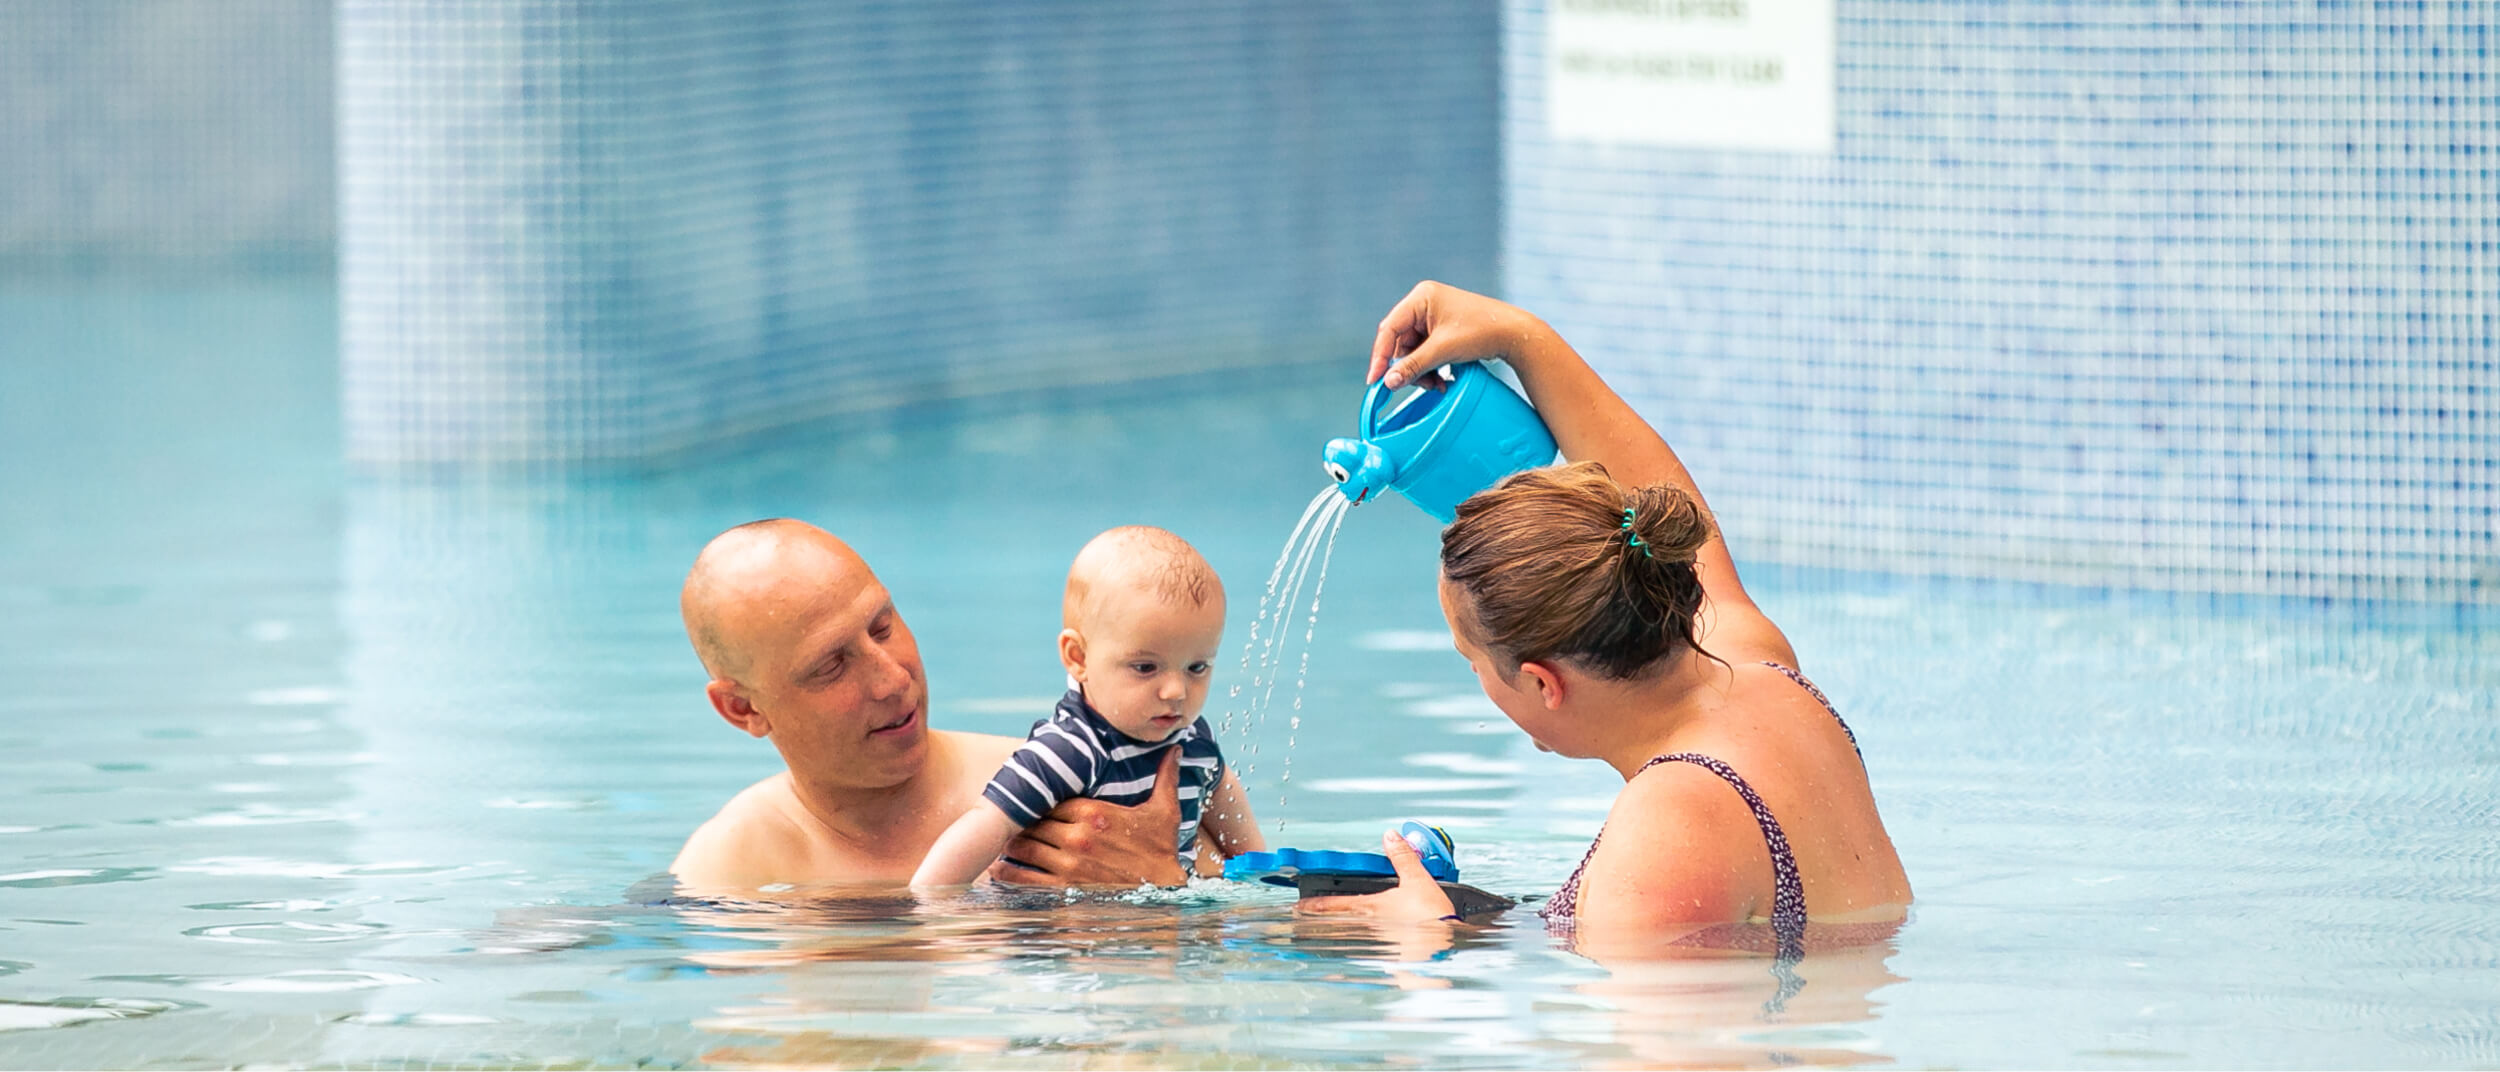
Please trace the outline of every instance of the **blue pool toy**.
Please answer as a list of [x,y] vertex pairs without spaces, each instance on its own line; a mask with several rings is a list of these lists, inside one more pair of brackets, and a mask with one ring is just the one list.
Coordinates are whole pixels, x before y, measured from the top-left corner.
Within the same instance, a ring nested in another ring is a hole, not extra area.
[[[1303,899],[1377,893],[1396,887],[1400,883],[1388,856],[1378,853],[1280,848],[1271,852],[1248,852],[1226,861],[1225,878],[1238,881],[1256,881],[1295,888]],[[1514,907],[1514,900],[1459,883],[1454,841],[1441,827],[1409,820],[1400,826],[1398,833],[1417,850],[1425,868],[1449,898],[1456,916],[1465,919]]]
[[[1380,853],[1280,848],[1270,852],[1247,852],[1226,861],[1224,877],[1238,881],[1257,880],[1280,886],[1298,886],[1301,876],[1370,877],[1394,878],[1396,873],[1388,856]],[[1456,882],[1459,876],[1453,839],[1441,828],[1409,820],[1400,826],[1399,833],[1419,854],[1428,873],[1439,882]]]
[[1358,437],[1331,439],[1323,448],[1324,467],[1347,499],[1359,505],[1385,489],[1397,491],[1444,524],[1453,521],[1458,504],[1511,473],[1552,463],[1557,444],[1531,405],[1479,362],[1465,362],[1440,369],[1446,387],[1417,391],[1384,417],[1378,411],[1392,393],[1380,381],[1367,390],[1358,418]]

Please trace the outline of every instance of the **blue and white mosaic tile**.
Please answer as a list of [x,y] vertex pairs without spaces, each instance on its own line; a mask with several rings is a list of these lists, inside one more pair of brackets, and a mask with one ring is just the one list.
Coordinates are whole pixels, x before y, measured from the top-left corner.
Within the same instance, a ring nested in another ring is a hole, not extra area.
[[1839,2],[1836,151],[1827,156],[1593,144],[1550,137],[1543,103],[1542,0],[1510,0],[1505,9],[1505,282],[1507,296],[1553,321],[1678,444],[1743,550],[1765,560],[2051,582],[2311,596],[2486,600],[2500,585],[2500,6],[2489,4]]

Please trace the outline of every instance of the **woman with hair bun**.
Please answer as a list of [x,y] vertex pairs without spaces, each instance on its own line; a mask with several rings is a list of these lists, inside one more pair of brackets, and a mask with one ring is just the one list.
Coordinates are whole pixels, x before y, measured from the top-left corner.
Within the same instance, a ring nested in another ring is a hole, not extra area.
[[[1426,281],[1401,300],[1380,325],[1366,378],[1399,387],[1446,363],[1500,358],[1510,364],[1570,464],[1516,474],[1464,502],[1442,536],[1440,598],[1455,641],[1488,697],[1542,749],[1610,764],[1626,781],[1595,844],[1541,914],[1582,948],[1636,949],[1664,943],[1759,945],[1791,958],[1805,949],[1809,921],[1856,931],[1898,923],[1911,899],[1910,885],[1878,814],[1852,733],[1802,672],[1787,638],[1748,598],[1700,493],[1672,450],[1550,327],[1526,311],[1487,297]],[[1394,834],[1383,843],[1408,879],[1386,893],[1305,901],[1306,911],[1392,918],[1455,918],[1449,901]]]

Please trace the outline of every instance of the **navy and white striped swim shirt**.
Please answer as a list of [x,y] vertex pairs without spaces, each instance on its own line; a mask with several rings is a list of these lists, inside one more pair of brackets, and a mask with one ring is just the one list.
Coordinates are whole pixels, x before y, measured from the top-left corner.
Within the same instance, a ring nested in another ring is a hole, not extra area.
[[1222,778],[1223,760],[1212,730],[1201,717],[1161,742],[1145,742],[1121,733],[1090,707],[1078,689],[1070,689],[1059,701],[1051,718],[1037,723],[1025,743],[1011,756],[983,790],[983,797],[1018,824],[1028,827],[1065,800],[1085,795],[1123,806],[1141,805],[1151,796],[1163,750],[1173,746],[1181,749],[1177,790],[1180,814],[1176,851],[1183,861],[1194,865],[1201,806]]

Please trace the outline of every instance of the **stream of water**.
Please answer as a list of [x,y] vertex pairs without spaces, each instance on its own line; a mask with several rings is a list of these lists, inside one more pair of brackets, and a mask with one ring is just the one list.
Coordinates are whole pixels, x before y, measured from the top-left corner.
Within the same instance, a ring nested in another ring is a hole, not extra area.
[[[1268,577],[1258,609],[1244,643],[1242,660],[1220,726],[1220,736],[1242,740],[1243,746],[1237,750],[1245,780],[1255,773],[1259,744],[1286,656],[1293,648],[1290,629],[1306,583],[1311,593],[1289,707],[1285,756],[1278,781],[1277,811],[1272,828],[1282,833],[1290,784],[1292,751],[1301,727],[1302,695],[1308,680],[1310,654],[1329,565],[1339,528],[1352,503],[1329,484],[1311,499],[1288,537]],[[1314,555],[1318,556],[1316,574],[1312,570]]]

